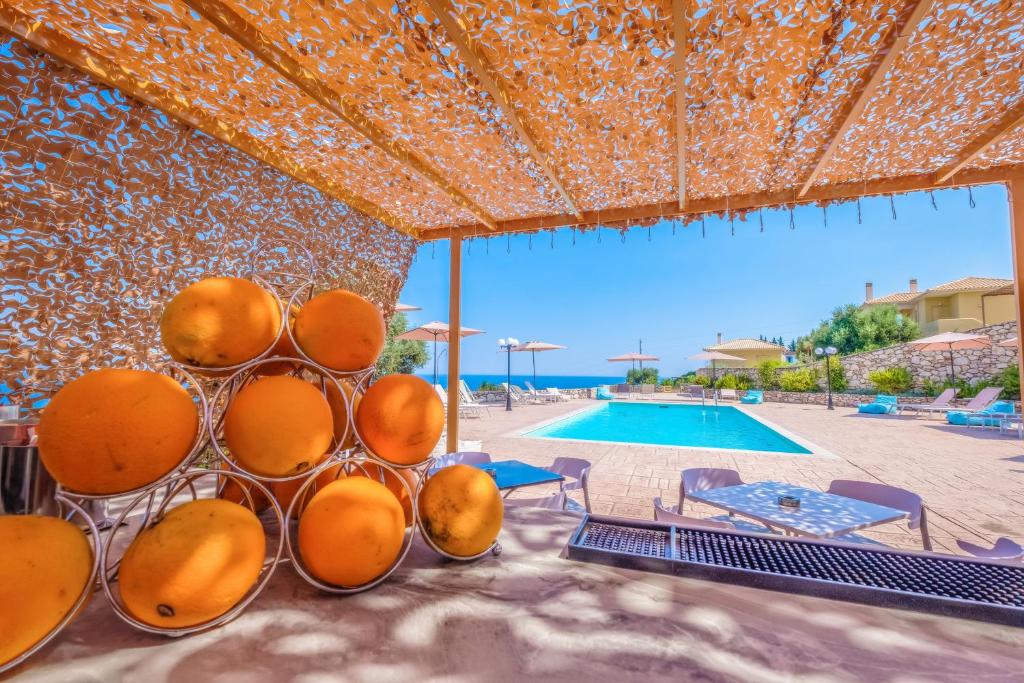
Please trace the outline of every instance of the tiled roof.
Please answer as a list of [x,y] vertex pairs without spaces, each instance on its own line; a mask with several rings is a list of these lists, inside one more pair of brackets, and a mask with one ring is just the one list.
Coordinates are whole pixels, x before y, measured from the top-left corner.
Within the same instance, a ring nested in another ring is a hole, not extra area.
[[865,304],[893,304],[909,302],[920,294],[916,292],[897,292],[880,297],[874,298],[865,302]]
[[742,338],[704,347],[705,351],[755,350],[772,350],[785,351],[785,347],[769,342],[756,339],[746,338]]
[[928,290],[928,292],[947,292],[970,291],[986,290],[998,288],[1013,284],[1013,280],[998,278],[988,278],[969,276],[935,286]]

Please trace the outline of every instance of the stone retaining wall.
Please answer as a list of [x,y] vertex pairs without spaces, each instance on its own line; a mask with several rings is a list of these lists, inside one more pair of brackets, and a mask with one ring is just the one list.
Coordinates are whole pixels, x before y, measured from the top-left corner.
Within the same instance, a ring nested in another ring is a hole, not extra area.
[[[950,371],[949,352],[926,352],[914,349],[906,343],[873,351],[850,355],[840,358],[850,388],[871,388],[867,375],[872,371],[892,367],[905,367],[911,372],[916,387],[920,388],[925,379],[940,382],[947,380]],[[988,335],[993,340],[993,347],[989,349],[953,351],[953,363],[957,377],[972,382],[992,378],[1017,362],[1017,349],[1000,347],[996,343],[1017,335],[1017,325],[1014,321],[978,328],[972,332]]]

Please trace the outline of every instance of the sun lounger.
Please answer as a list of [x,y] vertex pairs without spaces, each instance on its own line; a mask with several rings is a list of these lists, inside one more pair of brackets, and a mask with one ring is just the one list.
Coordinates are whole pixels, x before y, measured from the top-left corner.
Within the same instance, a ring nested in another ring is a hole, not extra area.
[[718,390],[718,395],[720,400],[730,400],[735,401],[739,400],[739,396],[736,390],[734,389],[723,388],[723,389]]
[[878,394],[874,402],[862,404],[858,404],[858,412],[865,414],[895,414],[898,409],[897,397],[883,394]]
[[485,411],[490,416],[489,408],[485,405],[478,401],[473,393],[469,388],[465,381],[460,379],[460,397],[461,399],[460,408],[465,407],[471,410]]
[[704,387],[700,385],[685,385],[680,390],[677,395],[683,398],[693,400],[698,400],[703,404],[706,402],[706,395]]
[[559,400],[559,398],[545,391],[538,391],[529,381],[525,382],[526,388],[526,396],[529,401],[533,403],[540,403],[555,402]]
[[1014,411],[1014,403],[1009,401],[996,401],[984,409],[971,413],[963,411],[948,411],[946,420],[949,424],[961,426],[1001,427],[1003,421],[1020,417]]
[[748,390],[740,400],[744,404],[761,404],[764,400],[764,395],[762,390]]
[[548,396],[554,397],[555,401],[561,402],[562,401],[568,401],[568,397],[561,393],[559,389],[554,387],[550,387],[545,390]]
[[930,404],[900,404],[897,411],[902,414],[904,412],[927,413],[946,412],[951,408],[950,403],[955,396],[957,390],[954,388],[948,388],[941,392]]
[[[460,400],[459,407],[459,411],[460,417],[472,418],[473,417],[482,417],[482,412],[486,408],[479,404],[467,404]],[[434,384],[435,390],[442,402],[443,406],[447,409],[447,391],[439,384]]]
[[[1002,391],[1002,387],[986,387],[979,391],[977,395],[964,408],[948,411],[946,415],[948,424],[963,426],[971,426],[970,416],[978,416],[974,422],[976,426],[998,426],[998,419],[988,417],[991,412],[998,412],[1007,415],[1013,413],[1013,404],[1009,403],[1007,408],[1002,406],[997,409],[992,410],[997,403],[996,399]],[[985,424],[986,419],[992,419],[993,425]]]

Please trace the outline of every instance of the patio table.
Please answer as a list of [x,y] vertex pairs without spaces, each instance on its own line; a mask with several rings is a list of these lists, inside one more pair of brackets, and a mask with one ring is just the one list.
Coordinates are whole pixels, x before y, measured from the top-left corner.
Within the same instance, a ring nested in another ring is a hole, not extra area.
[[654,683],[687,681],[784,681],[826,676],[834,681],[925,680],[1019,681],[1022,631],[1011,627],[767,591],[753,588],[569,561],[560,555],[579,522],[579,516],[548,510],[508,508],[501,534],[502,554],[459,563],[438,556],[418,537],[406,561],[388,581],[367,592],[344,597],[322,594],[302,581],[287,564],[278,568],[267,589],[237,620],[207,633],[175,639],[138,632],[116,618],[100,593],[55,642],[12,677],[18,683],[63,683],[69,681],[188,683],[211,681],[353,683],[387,681],[414,683],[445,679],[473,683],[536,680],[557,683],[586,680]]
[[484,470],[493,470],[495,474],[495,480],[499,489],[505,492],[504,498],[520,487],[545,484],[563,481],[565,476],[555,472],[527,464],[517,460],[507,460],[476,464],[474,466]]
[[[770,481],[765,481],[687,493],[686,497],[753,519],[767,525],[793,534],[821,538],[832,538],[870,527],[906,518],[910,515],[904,511],[859,500],[793,485]],[[781,507],[777,498],[784,495],[800,498],[800,508]]]

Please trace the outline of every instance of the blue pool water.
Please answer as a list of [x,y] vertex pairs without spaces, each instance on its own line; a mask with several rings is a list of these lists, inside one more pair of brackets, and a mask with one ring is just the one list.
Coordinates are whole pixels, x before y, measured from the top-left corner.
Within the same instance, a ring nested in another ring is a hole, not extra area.
[[729,406],[711,407],[653,403],[611,402],[528,432],[525,436],[591,441],[622,442],[804,454],[810,451],[734,407]]

